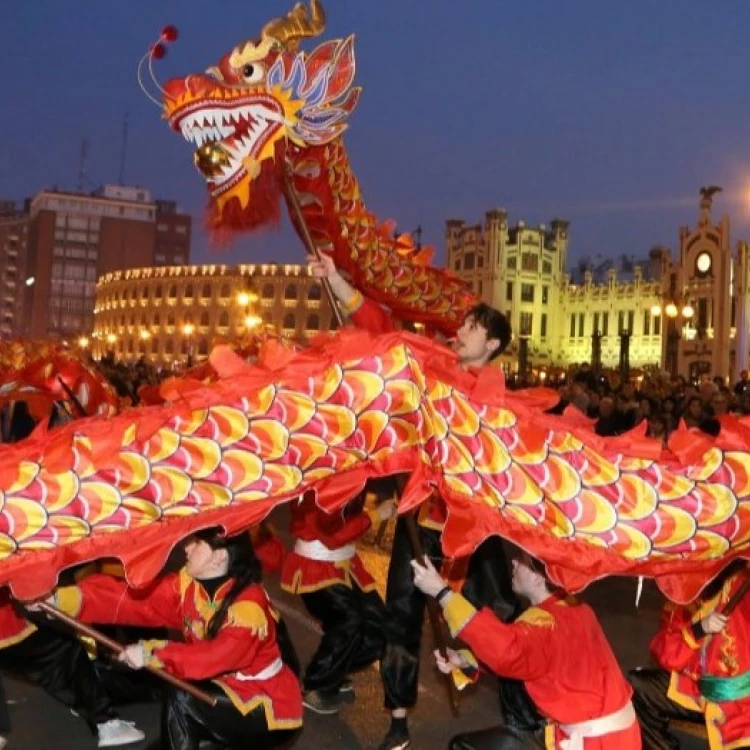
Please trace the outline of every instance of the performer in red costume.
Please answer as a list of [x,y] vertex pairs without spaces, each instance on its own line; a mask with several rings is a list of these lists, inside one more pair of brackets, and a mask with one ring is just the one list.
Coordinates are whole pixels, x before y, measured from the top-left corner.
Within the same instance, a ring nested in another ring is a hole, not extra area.
[[669,603],[665,609],[660,630],[651,642],[651,653],[662,669],[642,669],[632,671],[629,676],[635,692],[633,702],[643,729],[645,747],[657,750],[677,750],[680,741],[669,730],[669,719],[705,723],[711,750],[750,748],[750,595],[744,597],[728,617],[720,612],[750,573],[745,562],[739,561],[731,566],[707,588],[701,601],[683,608]]
[[334,714],[348,698],[353,700],[353,690],[347,675],[364,668],[381,659],[386,641],[385,635],[387,615],[384,603],[375,589],[375,581],[357,553],[355,543],[372,525],[385,522],[394,513],[394,500],[387,500],[370,513],[364,510],[364,494],[350,503],[342,513],[329,514],[320,509],[312,493],[292,504],[290,530],[296,540],[293,552],[287,555],[282,570],[281,587],[290,593],[300,595],[307,610],[322,626],[323,637],[305,672],[303,704],[319,714]]
[[[415,585],[426,595],[437,598],[453,635],[468,645],[474,655],[495,673],[523,680],[534,703],[550,721],[545,734],[546,746],[567,750],[638,750],[642,747],[640,731],[631,701],[632,691],[621,671],[593,610],[550,586],[539,563],[523,552],[513,563],[513,589],[520,596],[527,598],[532,606],[512,624],[503,623],[488,607],[478,611],[467,599],[451,590],[429,561],[424,565],[412,561]],[[540,741],[507,727],[499,727],[486,731],[457,736],[449,743],[450,750],[505,750],[540,745]],[[478,664],[469,654],[448,649],[447,659],[435,652],[439,669],[446,674],[454,670],[476,674]]]
[[[403,750],[411,745],[406,712],[416,704],[418,683],[419,658],[425,602],[423,595],[414,586],[409,566],[413,553],[404,518],[400,518],[396,526],[389,569],[386,597],[388,616],[388,642],[381,666],[386,708],[391,711],[392,723],[378,750]],[[509,572],[501,540],[491,536],[477,550],[464,568],[463,594],[476,606],[490,606],[503,621],[510,621],[521,612],[520,602],[512,591]],[[502,313],[483,303],[471,309],[458,332],[453,346],[462,369],[478,374],[481,370],[504,351],[511,339],[511,327]],[[336,297],[355,325],[377,335],[395,330],[395,323],[387,311],[375,302],[364,297],[341,276],[328,256],[308,257],[311,272],[318,278],[327,278]],[[542,726],[542,722],[520,681],[500,679],[501,703],[508,722],[524,731]],[[438,567],[444,561],[439,537],[446,520],[446,509],[442,500],[436,496],[422,506],[418,518],[419,532],[425,553]],[[493,368],[492,377],[503,378],[501,371]]]
[[162,747],[177,750],[196,747],[204,740],[230,748],[275,748],[291,739],[302,724],[302,707],[299,681],[283,660],[276,632],[277,615],[260,583],[261,571],[246,534],[226,539],[214,531],[200,532],[186,545],[187,561],[181,572],[163,576],[145,590],[130,590],[124,581],[102,575],[92,575],[76,586],[58,589],[54,597],[55,604],[81,621],[174,628],[183,631],[184,642],[162,641],[142,641],[127,647],[120,659],[135,670],[152,664],[184,679],[197,681],[201,688],[218,698],[213,708],[182,691],[170,689],[162,712]]

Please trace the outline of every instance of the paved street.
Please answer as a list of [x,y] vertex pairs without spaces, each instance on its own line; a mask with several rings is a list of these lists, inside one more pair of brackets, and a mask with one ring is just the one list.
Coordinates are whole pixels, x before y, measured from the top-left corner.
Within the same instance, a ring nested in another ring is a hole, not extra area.
[[[486,680],[463,699],[460,718],[452,719],[439,677],[428,654],[433,646],[426,626],[425,653],[420,682],[420,700],[411,720],[413,747],[417,750],[443,750],[450,736],[460,731],[483,728],[498,722],[497,699],[492,680]],[[639,608],[635,608],[636,585],[634,580],[610,579],[591,588],[584,597],[594,605],[625,669],[644,663],[647,656],[647,643],[657,625],[661,599],[653,586],[646,584]],[[371,669],[355,677],[357,701],[335,717],[323,717],[308,713],[303,733],[294,750],[327,750],[334,747],[343,750],[367,750],[376,747],[388,727],[388,717],[382,709],[382,694],[377,670]],[[48,698],[40,690],[13,679],[7,679],[14,730],[10,750],[87,750],[97,746],[84,724]],[[319,636],[298,600],[281,593],[272,579],[267,586],[287,621],[302,659],[309,658]],[[151,705],[139,705],[121,709],[123,718],[134,720],[148,733],[148,742],[130,746],[137,750],[154,750],[158,748],[158,707]],[[706,747],[705,743],[687,736],[681,746],[688,750]],[[384,568],[386,561],[381,553],[371,553],[375,567]]]

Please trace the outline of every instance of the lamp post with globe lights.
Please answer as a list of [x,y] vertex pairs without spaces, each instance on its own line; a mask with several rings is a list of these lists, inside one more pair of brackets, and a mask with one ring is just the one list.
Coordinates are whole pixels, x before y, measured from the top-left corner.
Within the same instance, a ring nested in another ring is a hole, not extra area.
[[671,300],[662,305],[656,303],[651,309],[651,315],[656,318],[666,318],[666,341],[664,365],[665,369],[673,377],[678,376],[679,364],[679,342],[681,338],[680,330],[687,326],[694,317],[694,310],[692,305],[686,302],[680,307],[675,301]]
[[192,337],[195,331],[195,326],[191,323],[185,323],[182,328],[182,333],[186,343],[186,364],[188,367],[192,366]]

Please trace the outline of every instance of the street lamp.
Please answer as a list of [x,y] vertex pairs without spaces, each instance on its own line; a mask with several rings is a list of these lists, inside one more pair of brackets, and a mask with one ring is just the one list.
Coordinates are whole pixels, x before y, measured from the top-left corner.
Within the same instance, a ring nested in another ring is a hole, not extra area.
[[[679,346],[680,333],[678,322],[678,317],[687,322],[693,318],[694,314],[694,309],[689,303],[685,303],[680,309],[674,301],[669,301],[664,307],[663,312],[667,319],[665,368],[673,377],[678,374]],[[660,305],[654,305],[651,309],[652,315],[657,316],[662,315],[662,309]]]
[[78,340],[78,344],[80,348],[85,349],[89,347],[90,341],[88,337],[86,336],[81,336]]
[[257,315],[249,315],[245,317],[245,325],[247,330],[250,331],[254,329],[259,326],[263,322],[261,317]]
[[182,328],[182,334],[186,337],[187,341],[187,365],[190,366],[192,362],[192,342],[191,338],[195,330],[195,326],[191,323],[185,323]]
[[144,341],[145,341],[151,338],[151,332],[143,328],[140,332],[140,338]]
[[115,334],[111,333],[107,335],[106,339],[108,344],[113,344],[117,341],[117,337]]

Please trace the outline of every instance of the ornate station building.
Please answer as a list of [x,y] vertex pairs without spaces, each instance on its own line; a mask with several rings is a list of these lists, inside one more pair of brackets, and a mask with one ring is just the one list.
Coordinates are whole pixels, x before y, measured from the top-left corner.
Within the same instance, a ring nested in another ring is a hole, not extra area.
[[[567,273],[568,222],[555,218],[549,226],[527,227],[521,220],[511,227],[505,210],[488,211],[483,224],[469,225],[458,219],[446,223],[447,267],[468,282],[483,300],[508,314],[515,334],[505,367],[515,371],[519,358],[539,374],[585,362],[617,368],[625,354],[631,367],[655,367],[696,380],[705,375],[735,376],[747,367],[750,271],[748,244],[740,241],[732,254],[729,217],[724,216],[715,224],[711,216],[712,198],[717,188],[702,189],[696,226],[681,228],[676,258],[664,247],[653,248],[645,260],[622,271],[614,267],[586,270],[577,281]],[[737,340],[745,341],[735,354]]]

